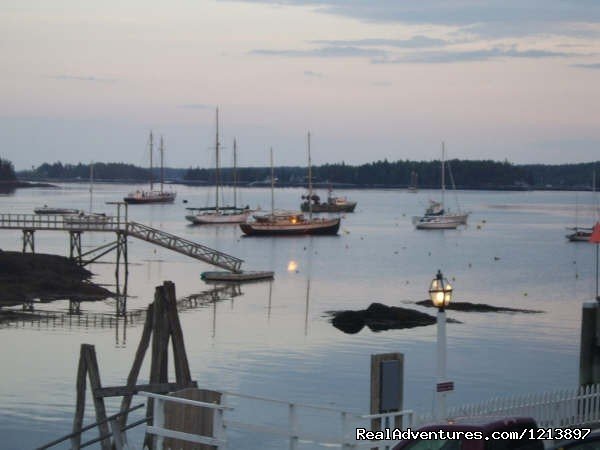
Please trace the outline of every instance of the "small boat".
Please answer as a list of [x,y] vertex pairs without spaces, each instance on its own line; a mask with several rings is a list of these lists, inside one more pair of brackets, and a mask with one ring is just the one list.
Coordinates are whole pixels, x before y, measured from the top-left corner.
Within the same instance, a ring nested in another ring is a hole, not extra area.
[[75,215],[80,213],[80,210],[75,209],[63,208],[49,207],[45,204],[43,207],[39,207],[34,209],[34,213],[40,215]]
[[[466,225],[470,213],[464,211],[452,212],[445,208],[445,150],[444,141],[442,144],[441,177],[441,202],[430,200],[430,205],[426,210],[424,215],[413,217],[413,222],[417,229],[454,229],[461,225]],[[449,171],[452,182],[453,188],[455,190],[454,180],[450,168]],[[456,226],[452,226],[453,222]]]
[[246,271],[239,273],[234,273],[222,271],[210,271],[201,273],[201,279],[207,282],[234,283],[248,282],[266,280],[274,278],[274,271]]
[[176,193],[171,191],[164,191],[164,142],[162,136],[160,141],[161,171],[160,190],[154,190],[153,175],[153,168],[152,164],[153,158],[153,135],[150,131],[149,145],[150,153],[150,191],[138,190],[129,194],[123,199],[125,203],[130,204],[168,203],[173,203],[176,197]]
[[[241,229],[247,236],[280,236],[303,235],[337,235],[340,225],[341,218],[312,218],[312,210],[309,202],[309,215],[307,219],[301,212],[283,211],[276,211],[274,208],[274,187],[273,154],[271,148],[271,213],[264,215],[254,215],[254,221],[239,224]],[[308,133],[308,168],[309,198],[312,197],[311,162],[310,153],[310,133]]]
[[80,212],[79,214],[73,215],[67,215],[63,216],[63,222],[67,225],[84,225],[88,226],[95,225],[104,225],[110,222],[113,216],[108,216],[103,213],[87,213]]
[[251,213],[249,206],[243,207],[237,207],[237,145],[234,138],[234,168],[233,172],[234,176],[234,206],[219,206],[219,199],[221,190],[220,185],[220,152],[218,111],[217,107],[216,114],[216,142],[215,191],[215,207],[193,208],[185,208],[188,210],[196,212],[185,216],[186,220],[190,221],[193,225],[208,224],[235,224],[245,222]]
[[461,224],[453,219],[449,219],[443,216],[432,216],[430,217],[423,217],[417,221],[415,225],[416,229],[426,230],[437,229],[455,229]]
[[[312,208],[312,213],[329,213],[354,212],[357,202],[348,200],[346,197],[341,197],[333,196],[332,190],[330,187],[328,194],[327,201],[322,203],[320,201],[320,197],[314,193],[312,196],[306,195],[301,197],[304,201],[301,205],[301,209],[303,212],[307,212]],[[310,201],[313,204],[309,204]]]
[[568,229],[573,231],[573,232],[565,236],[569,241],[574,242],[589,242],[593,229],[591,228],[577,227],[572,228]]

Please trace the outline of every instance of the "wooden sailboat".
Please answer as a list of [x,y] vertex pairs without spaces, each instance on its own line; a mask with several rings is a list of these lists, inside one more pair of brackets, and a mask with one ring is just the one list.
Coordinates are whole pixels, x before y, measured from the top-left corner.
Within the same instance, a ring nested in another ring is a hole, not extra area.
[[216,142],[215,149],[216,153],[215,188],[215,206],[202,208],[185,208],[196,213],[187,215],[185,218],[193,224],[236,224],[246,221],[251,211],[248,207],[244,208],[237,207],[237,144],[234,138],[234,206],[222,206],[219,204],[220,184],[220,153],[219,128],[218,107],[216,113]]
[[177,193],[170,191],[168,192],[164,190],[164,143],[163,138],[161,135],[160,144],[161,166],[160,175],[161,173],[160,186],[160,190],[154,190],[153,173],[153,133],[150,132],[149,142],[150,164],[150,191],[138,190],[127,195],[124,199],[125,203],[132,204],[165,203],[173,203]]
[[[309,215],[307,219],[301,212],[289,212],[275,211],[274,206],[274,189],[273,154],[271,148],[271,213],[263,216],[254,216],[254,221],[240,224],[241,229],[247,236],[279,236],[302,235],[337,235],[340,224],[340,218],[313,218],[311,203],[309,201]],[[312,174],[310,148],[310,133],[308,133],[308,180],[309,196],[312,196]]]

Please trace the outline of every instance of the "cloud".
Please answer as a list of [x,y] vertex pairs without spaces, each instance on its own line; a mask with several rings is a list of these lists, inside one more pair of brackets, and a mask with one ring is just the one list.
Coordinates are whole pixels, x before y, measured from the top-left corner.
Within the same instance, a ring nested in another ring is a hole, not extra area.
[[[488,36],[502,37],[547,34],[549,30],[554,34],[559,34],[573,32],[572,24],[598,24],[600,20],[600,3],[596,0],[488,0],[484,2],[477,0],[458,0],[450,2],[445,0],[394,1],[384,0],[246,0],[253,2],[266,4],[308,6],[313,7],[316,11],[356,19],[367,22],[374,22],[471,27],[470,31],[481,36]],[[582,30],[577,26],[578,31],[586,34],[594,30]]]
[[81,81],[103,83],[113,83],[117,81],[117,79],[103,78],[92,76],[78,76],[62,74],[57,75],[47,75],[46,77],[51,79],[67,81]]
[[571,65],[571,67],[589,69],[600,69],[600,63],[591,63],[589,64],[575,64]]
[[179,108],[188,109],[214,109],[214,106],[206,104],[196,103],[192,103],[190,104],[183,104],[178,106]]
[[395,58],[391,59],[374,59],[373,63],[386,64],[415,63],[449,63],[460,62],[483,61],[494,59],[509,58],[530,58],[532,59],[576,56],[575,54],[542,50],[518,50],[514,48],[505,49],[497,47],[493,47],[488,49],[461,51],[435,52],[425,52],[413,53]]
[[305,72],[304,70],[304,75],[308,77],[321,78],[325,77],[324,76],[324,74],[317,72],[312,71],[310,70],[306,70]]
[[450,42],[442,39],[432,38],[421,35],[417,35],[407,39],[397,39],[371,38],[355,40],[317,40],[312,42],[317,44],[333,46],[370,46],[374,47],[383,46],[402,48],[419,48],[442,47],[450,44]]
[[288,49],[286,50],[273,50],[261,49],[253,50],[249,53],[257,55],[295,57],[309,57],[332,58],[370,57],[382,57],[386,55],[386,52],[376,49],[368,49],[351,46],[328,46],[311,49],[301,50]]

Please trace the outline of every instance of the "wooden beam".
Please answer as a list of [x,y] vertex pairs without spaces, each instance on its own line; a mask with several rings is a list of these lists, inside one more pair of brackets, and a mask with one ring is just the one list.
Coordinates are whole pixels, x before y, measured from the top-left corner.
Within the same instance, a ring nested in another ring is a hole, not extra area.
[[[85,353],[87,371],[90,381],[90,386],[93,392],[101,388],[101,383],[95,348],[93,345],[83,344],[82,349]],[[97,397],[93,398],[96,415],[96,421],[98,422],[99,436],[108,436],[110,433],[109,427],[107,421],[106,410],[103,398]],[[100,440],[102,450],[112,450],[112,447],[110,438]]]
[[160,394],[168,393],[184,389],[197,387],[197,382],[195,382],[183,383],[173,382],[169,383],[143,384],[131,386],[119,386],[103,387],[94,391],[94,396],[100,398],[126,396],[136,395],[139,392],[150,392]]
[[[83,422],[85,406],[86,382],[86,360],[84,347],[85,343],[80,346],[80,354],[76,382],[76,407],[73,424],[73,432],[79,432],[83,426]],[[81,442],[81,434],[71,437],[71,446],[73,450],[79,450]]]
[[171,337],[173,352],[173,357],[177,383],[187,383],[191,382],[191,374],[184,343],[183,334],[177,310],[177,304],[175,286],[173,282],[167,281],[163,284],[165,295],[165,303],[167,316],[169,324],[169,333]]

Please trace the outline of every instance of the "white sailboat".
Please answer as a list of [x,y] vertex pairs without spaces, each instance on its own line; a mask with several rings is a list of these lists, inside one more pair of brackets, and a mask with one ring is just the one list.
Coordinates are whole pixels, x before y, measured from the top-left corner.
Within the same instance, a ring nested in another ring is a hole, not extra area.
[[222,206],[219,204],[220,186],[220,155],[219,126],[218,107],[216,113],[216,141],[215,150],[216,154],[215,181],[215,206],[200,208],[185,208],[195,213],[186,216],[186,219],[193,224],[235,224],[245,222],[251,212],[248,207],[243,208],[237,207],[237,144],[234,138],[234,206]]
[[[430,205],[423,216],[414,217],[413,221],[417,229],[455,229],[460,225],[466,225],[470,212],[461,211],[453,212],[446,208],[445,203],[445,142],[442,143],[441,178],[441,202],[430,201]],[[456,190],[451,170],[449,171],[454,190]]]
[[94,161],[90,165],[89,201],[89,209],[88,213],[81,211],[76,214],[68,215],[63,215],[63,221],[69,225],[99,225],[107,223],[112,218],[103,213],[93,213],[94,173]]

